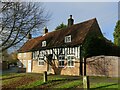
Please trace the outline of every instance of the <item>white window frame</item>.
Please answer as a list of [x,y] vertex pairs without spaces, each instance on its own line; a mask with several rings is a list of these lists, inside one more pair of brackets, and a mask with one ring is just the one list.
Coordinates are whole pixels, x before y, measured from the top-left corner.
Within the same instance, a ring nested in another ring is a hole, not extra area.
[[[65,55],[59,55],[59,67],[64,67],[65,65]],[[64,62],[64,65],[60,64],[60,63]]]
[[[74,67],[75,65],[75,55],[67,55],[67,63],[67,67]],[[73,64],[74,65],[70,64],[69,66],[68,62],[71,62],[72,60]],[[74,59],[70,59],[72,58],[68,59],[68,57],[74,57]]]
[[32,52],[32,59],[35,59],[35,52]]
[[[44,63],[44,57],[39,57],[38,60],[38,66],[44,66],[45,61]],[[41,64],[40,65],[40,63],[41,63]]]
[[45,47],[46,45],[46,41],[42,41],[42,47]]
[[67,35],[69,36],[65,36],[65,43],[67,43],[71,42],[71,35]]

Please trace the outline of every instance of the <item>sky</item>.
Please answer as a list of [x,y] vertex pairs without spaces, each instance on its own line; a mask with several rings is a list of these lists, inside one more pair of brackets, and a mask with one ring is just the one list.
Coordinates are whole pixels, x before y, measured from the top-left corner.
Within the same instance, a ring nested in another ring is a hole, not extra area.
[[[67,24],[67,20],[69,17],[69,15],[73,15],[74,23],[74,24],[78,23],[94,18],[96,18],[98,22],[102,32],[105,37],[113,42],[114,41],[113,34],[116,23],[118,20],[118,16],[120,16],[120,13],[119,14],[118,12],[118,4],[119,0],[1,0],[4,1],[21,1],[28,2],[26,1],[35,2],[43,2],[45,7],[45,10],[50,11],[48,12],[52,13],[52,16],[46,26],[48,27],[50,33],[52,31],[59,25],[63,22],[65,24]],[[40,30],[40,32],[42,31],[44,30]],[[120,11],[120,9],[119,8],[119,13]],[[120,4],[119,6],[120,7]]]
[[[119,12],[118,10],[118,2],[120,0],[33,0],[35,1],[31,0],[1,0],[4,1],[21,1],[28,2],[26,1],[36,2],[40,2],[42,1],[44,5],[46,11],[49,11],[52,15],[49,22],[48,21],[47,25],[46,25],[49,30],[49,32],[53,31],[56,27],[57,26],[61,24],[63,22],[65,24],[67,24],[67,21],[69,17],[69,15],[72,15],[74,20],[74,24],[75,24],[94,18],[96,18],[103,34],[105,37],[113,42],[113,34],[116,23],[118,20],[118,16],[120,16],[120,10],[119,8]],[[40,31],[43,31],[41,28]],[[120,4],[119,6],[120,8]]]
[[102,32],[104,36],[108,39],[113,41],[113,34],[116,23],[118,19],[118,2],[44,2],[45,9],[51,13],[52,13],[52,15],[49,22],[48,22],[46,26],[48,27],[49,31],[49,32],[53,31],[56,27],[57,26],[63,22],[65,24],[67,24],[67,21],[69,17],[69,15],[72,15],[74,20],[74,24],[78,23],[94,18],[96,18],[98,22]]

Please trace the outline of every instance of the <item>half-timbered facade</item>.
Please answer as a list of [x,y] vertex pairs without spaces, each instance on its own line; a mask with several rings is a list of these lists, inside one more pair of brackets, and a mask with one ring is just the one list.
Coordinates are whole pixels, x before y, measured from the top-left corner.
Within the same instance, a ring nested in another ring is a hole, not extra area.
[[[78,75],[82,74],[82,64],[81,51],[82,45],[88,36],[92,34],[92,35],[99,36],[99,35],[101,36],[102,34],[96,19],[95,18],[81,23],[75,24],[74,25],[74,20],[73,20],[71,15],[69,20],[68,18],[68,27],[66,28],[51,32],[48,32],[47,28],[45,28],[45,34],[42,36],[31,39],[28,40],[18,51],[18,58],[20,61],[21,62],[19,67],[22,68],[26,68],[26,72],[34,72],[41,73],[45,71],[47,71],[50,73],[55,73],[55,69],[59,74],[66,75]],[[48,62],[48,56],[51,56],[52,62],[55,66],[51,66]]]

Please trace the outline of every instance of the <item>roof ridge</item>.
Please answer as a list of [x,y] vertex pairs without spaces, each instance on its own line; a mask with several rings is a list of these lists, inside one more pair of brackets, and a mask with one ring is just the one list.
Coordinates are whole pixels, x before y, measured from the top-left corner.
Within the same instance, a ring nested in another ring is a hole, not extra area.
[[[94,21],[91,25],[86,35],[87,36],[89,34],[90,30],[93,25],[97,20],[98,19],[95,18],[91,19],[91,20],[95,20]],[[86,38],[82,41],[84,42],[85,41],[87,37],[84,37]],[[90,20],[89,20],[89,21],[90,21]]]
[[96,20],[96,18],[91,18],[93,19],[86,20],[82,22],[74,24],[72,26],[59,29],[51,31],[52,32],[47,32],[49,33],[56,32],[60,30],[61,30],[72,27],[76,25],[88,22],[94,20]]
[[[47,34],[48,34],[56,32],[60,32],[62,30],[73,27],[76,25],[77,25],[91,21],[96,20],[96,18],[91,18],[93,19],[86,20],[82,22],[74,24],[73,25],[69,27],[63,28],[56,30],[54,30],[50,32],[46,33],[45,37]],[[43,37],[42,34],[41,37]],[[38,37],[40,37],[39,35]],[[37,37],[36,36],[36,38],[37,38]]]
[[[91,18],[93,19],[86,20],[82,22],[74,24],[73,25],[69,27],[63,28],[56,30],[54,30],[45,34],[44,36],[43,35],[30,39],[31,40],[36,39],[42,37],[46,36],[46,35],[54,32],[58,32],[65,29],[70,28],[76,25],[77,25],[88,22],[94,20],[96,20],[96,18]],[[92,25],[91,24],[91,26],[92,26]]]

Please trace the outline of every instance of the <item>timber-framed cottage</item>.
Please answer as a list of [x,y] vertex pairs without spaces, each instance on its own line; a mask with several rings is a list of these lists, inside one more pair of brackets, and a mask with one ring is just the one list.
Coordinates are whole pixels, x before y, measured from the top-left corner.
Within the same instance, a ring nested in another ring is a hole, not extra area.
[[[26,68],[26,72],[32,72],[41,73],[45,71],[49,72],[50,73],[55,74],[56,72],[62,75],[82,75],[83,70],[82,65],[81,51],[82,45],[85,41],[91,34],[97,37],[98,36],[103,36],[101,32],[100,28],[96,19],[96,18],[91,19],[80,23],[74,24],[74,20],[72,19],[72,15],[70,15],[70,17],[68,20],[68,27],[55,31],[50,32],[49,33],[47,28],[44,29],[44,35],[35,38],[31,38],[31,34],[28,35],[29,39],[18,51],[18,59],[20,60],[19,67],[22,69]],[[54,66],[51,66],[48,61],[47,63],[48,56],[50,60],[51,59]],[[53,62],[54,61],[56,62]]]

